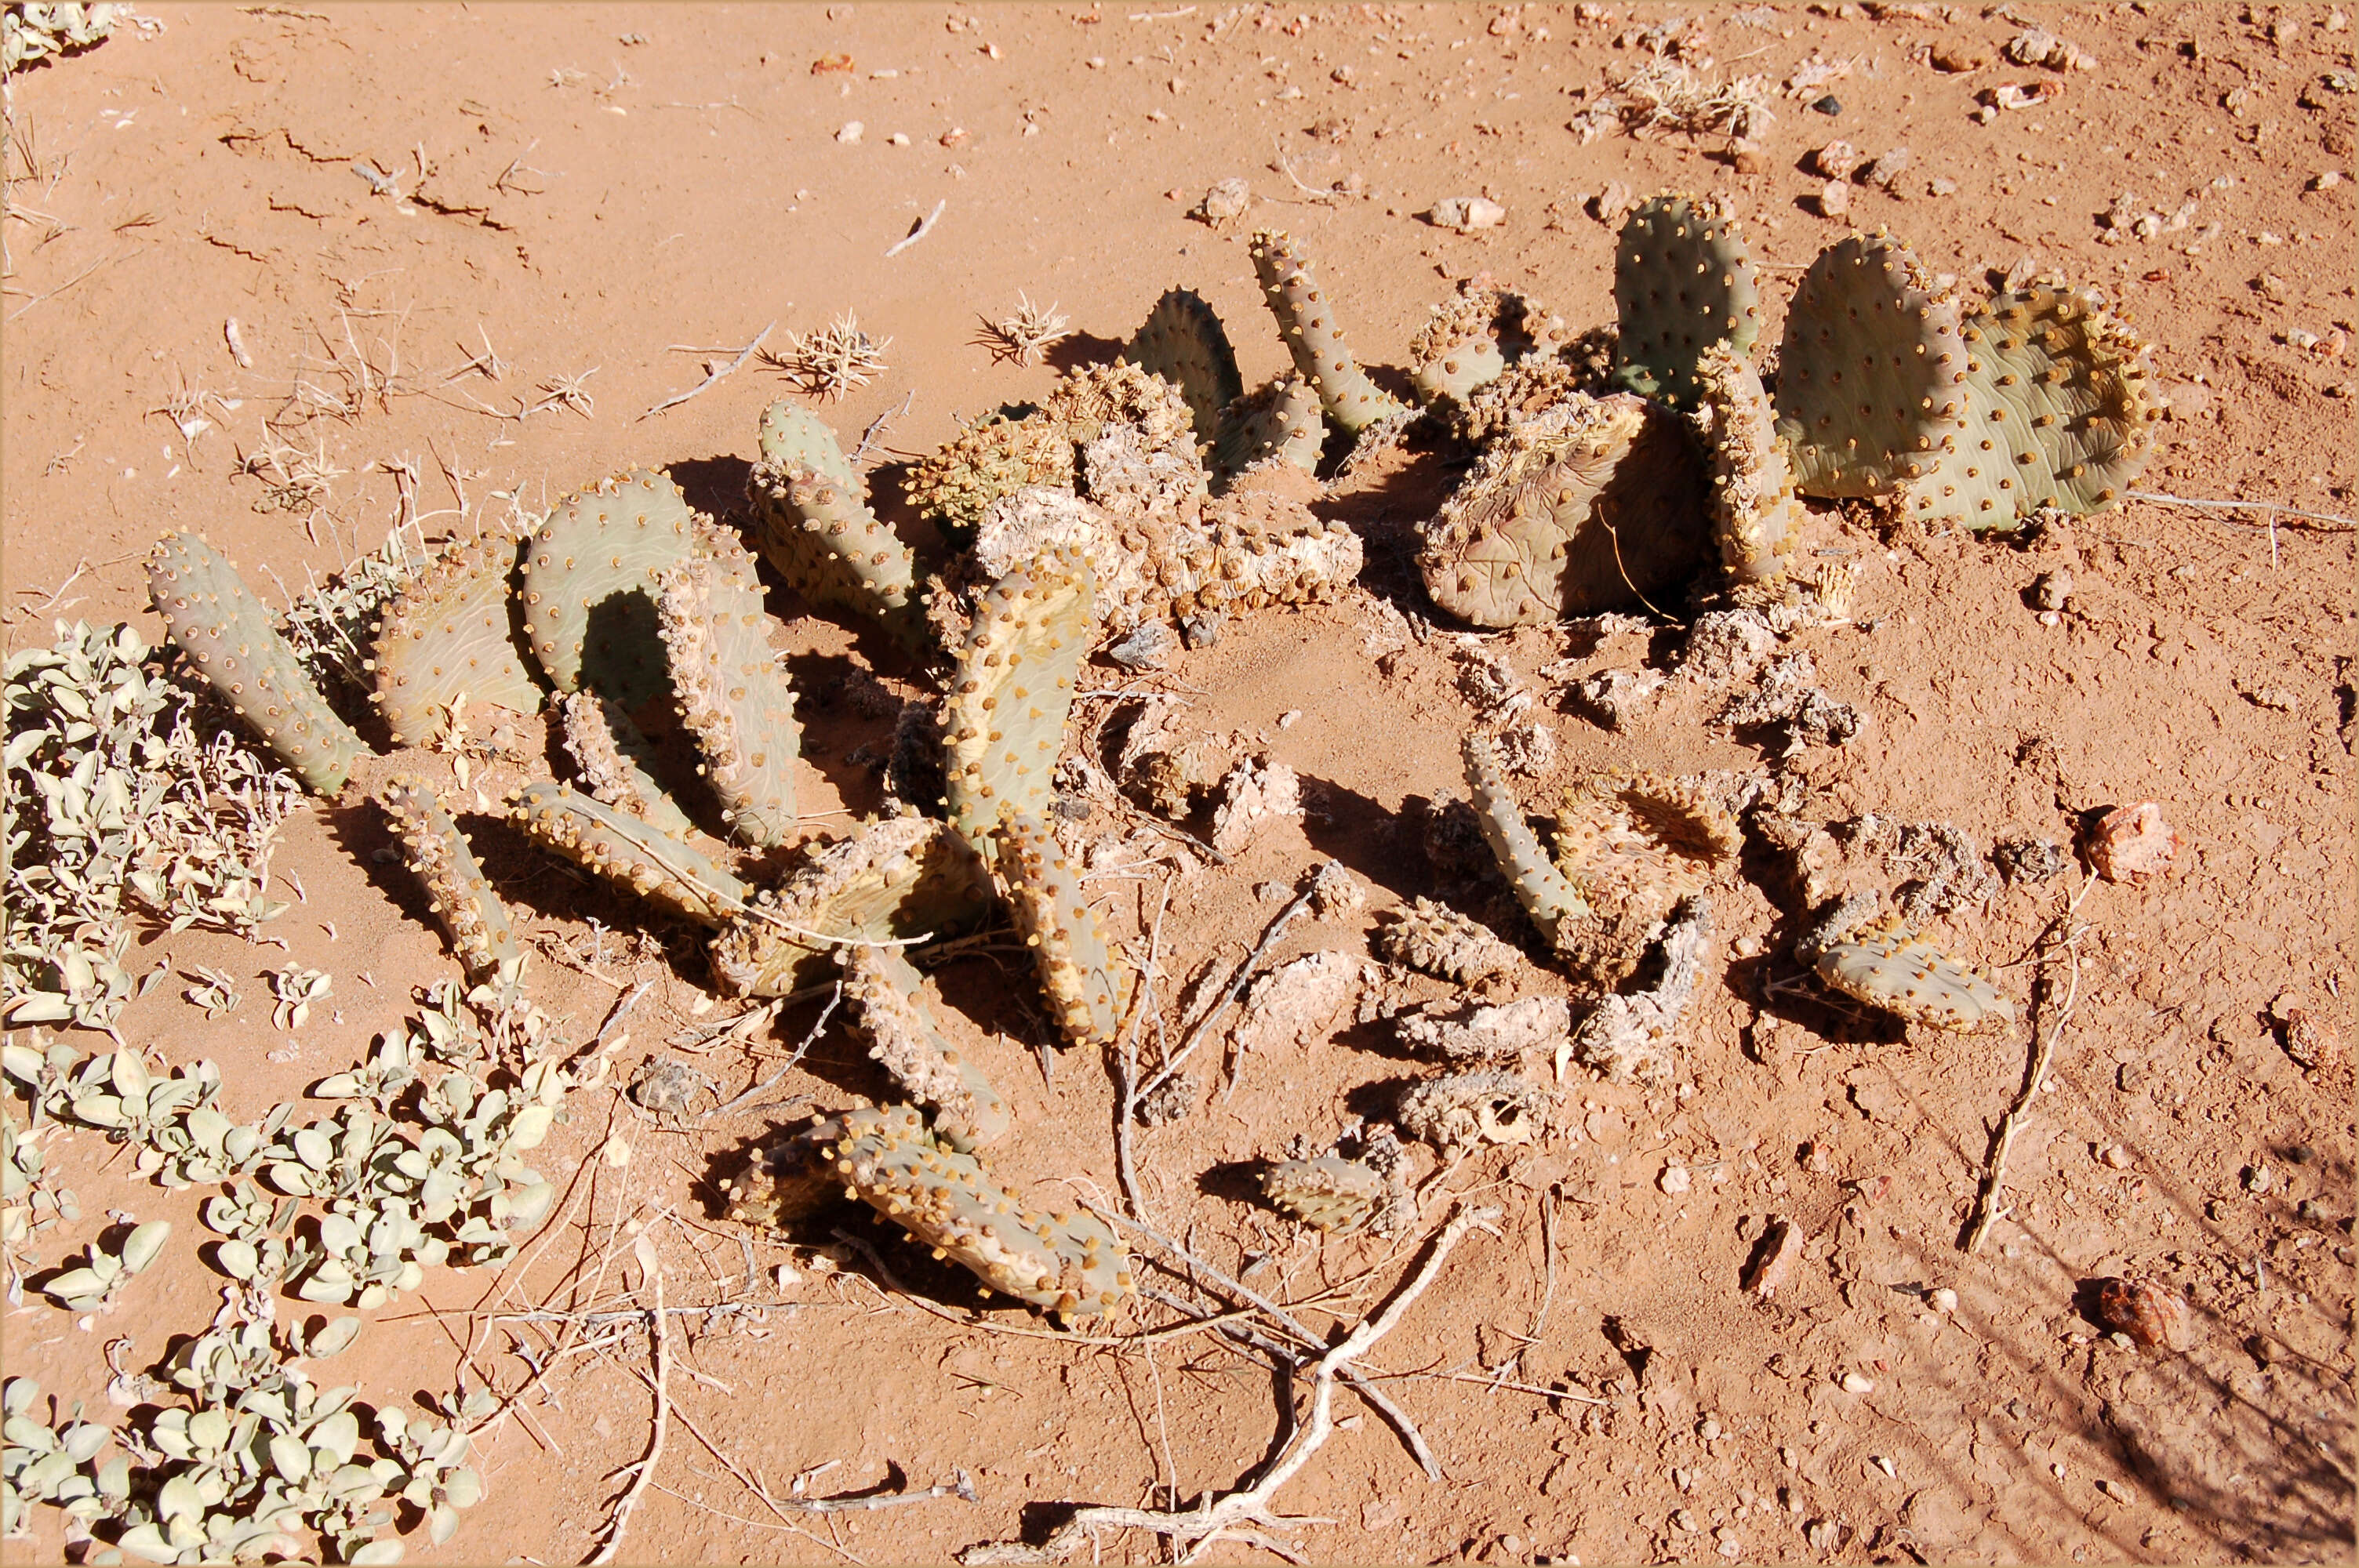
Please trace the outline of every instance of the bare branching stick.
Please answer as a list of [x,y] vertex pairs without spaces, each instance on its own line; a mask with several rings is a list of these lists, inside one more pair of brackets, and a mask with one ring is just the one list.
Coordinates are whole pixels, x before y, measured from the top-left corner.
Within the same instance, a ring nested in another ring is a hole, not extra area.
[[947,198],[939,200],[933,210],[928,214],[901,240],[893,245],[884,254],[886,258],[894,257],[926,236],[941,216],[947,206]]
[[668,1380],[669,1370],[668,1319],[664,1303],[664,1275],[651,1233],[643,1230],[635,1243],[635,1254],[653,1288],[655,1304],[650,1319],[656,1372],[654,1386],[655,1410],[650,1444],[646,1456],[636,1464],[634,1481],[617,1507],[602,1546],[589,1561],[593,1567],[614,1562],[632,1514],[650,1484],[666,1442],[670,1407]]
[[642,420],[690,400],[741,367],[760,348],[776,326],[775,319],[730,362],[709,373],[704,381],[690,390],[675,395],[658,404],[637,417]]
[[2185,498],[2159,492],[2125,491],[2126,499],[2203,509],[2256,512],[2299,520],[2286,526],[2299,527],[2304,524],[2325,524],[2311,531],[2335,533],[2359,531],[2359,520],[2338,514],[2308,511],[2273,503],[2217,499]]

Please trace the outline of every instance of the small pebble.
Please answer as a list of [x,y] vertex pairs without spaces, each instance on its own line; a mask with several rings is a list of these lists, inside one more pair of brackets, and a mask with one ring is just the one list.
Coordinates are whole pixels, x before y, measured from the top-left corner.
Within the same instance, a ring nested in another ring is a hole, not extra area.
[[1954,1314],[1959,1303],[1958,1294],[1954,1289],[1942,1287],[1930,1292],[1925,1299],[1934,1311],[1944,1315]]
[[1842,181],[1830,180],[1822,186],[1817,196],[1817,205],[1821,215],[1831,218],[1841,218],[1849,214],[1851,208],[1850,187]]
[[1810,104],[1810,110],[1832,118],[1842,113],[1842,103],[1833,94],[1828,94]]
[[2104,1146],[2098,1153],[2098,1160],[2108,1167],[2115,1170],[2127,1170],[2133,1162],[2132,1156],[2123,1144],[2114,1143]]
[[1691,1187],[1691,1173],[1686,1166],[1676,1164],[1668,1164],[1658,1176],[1658,1185],[1661,1191],[1669,1195],[1687,1193]]
[[864,125],[861,121],[847,121],[835,134],[834,139],[840,144],[851,145],[860,142],[864,131]]
[[1290,709],[1280,714],[1277,721],[1278,728],[1282,730],[1290,729],[1302,716],[1301,709]]
[[1856,1395],[1865,1395],[1875,1391],[1876,1385],[1874,1379],[1855,1371],[1844,1374],[1840,1385],[1844,1391]]
[[2273,1173],[2266,1163],[2247,1168],[2244,1173],[2244,1184],[2246,1190],[2256,1194],[2265,1194],[2270,1190],[2274,1180]]

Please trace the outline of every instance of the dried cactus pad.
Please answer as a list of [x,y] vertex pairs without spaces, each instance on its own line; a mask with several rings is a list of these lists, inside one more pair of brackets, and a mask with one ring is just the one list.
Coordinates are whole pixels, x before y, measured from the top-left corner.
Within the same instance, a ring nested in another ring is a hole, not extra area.
[[654,571],[682,560],[693,549],[696,515],[676,483],[658,472],[635,470],[561,501],[526,544],[524,575],[527,626],[533,654],[560,693],[592,688],[634,709],[665,688],[665,657],[654,608]]
[[237,714],[315,794],[332,795],[342,791],[355,760],[371,754],[366,742],[329,708],[260,600],[249,589],[228,559],[200,535],[183,531],[160,540],[147,563],[150,599],[173,640]]
[[770,640],[771,626],[752,557],[723,530],[701,526],[698,548],[688,559],[657,572],[658,624],[669,654],[671,680],[682,722],[700,743],[705,775],[719,798],[732,837],[745,844],[767,848],[790,841],[797,833],[794,772],[801,737],[793,714],[795,694]]
[[1399,402],[1375,386],[1359,367],[1345,344],[1332,307],[1315,283],[1292,238],[1280,232],[1266,231],[1254,234],[1249,250],[1266,296],[1299,373],[1318,393],[1325,414],[1342,428],[1353,434],[1404,410]]
[[2110,507],[2143,468],[2152,450],[2151,422],[2160,412],[2148,389],[2144,344],[2093,295],[2053,286],[1996,296],[1964,323],[1967,404],[1964,428],[1942,443],[1936,468],[1908,488],[1912,510],[1929,521],[1956,522],[1976,530],[2012,528],[2037,508],[2054,507],[2077,516]]
[[1449,1154],[1458,1154],[1483,1143],[1529,1143],[1540,1131],[1547,1092],[1505,1070],[1479,1070],[1430,1079],[1412,1086],[1401,1097],[1397,1119],[1405,1130]]
[[1038,413],[1017,418],[1002,412],[985,415],[936,451],[912,464],[904,482],[905,498],[920,515],[933,522],[954,542],[971,544],[991,503],[1031,485],[1071,490],[1076,481],[1074,444],[1068,427],[1053,416]]
[[846,1192],[901,1226],[915,1238],[971,1271],[988,1286],[1066,1318],[1110,1312],[1135,1290],[1130,1260],[1103,1221],[1083,1213],[1028,1212],[975,1157],[944,1146],[929,1133],[917,1109],[902,1106],[851,1111],[822,1122],[813,1130]]
[[683,837],[694,830],[691,822],[653,775],[654,747],[617,703],[594,692],[576,691],[560,699],[560,708],[563,741],[591,794],[600,802],[630,813],[674,837]]
[[1487,452],[1426,529],[1419,567],[1435,602],[1474,625],[1493,627],[1545,623],[1634,603],[1665,589],[1700,564],[1704,547],[1702,470],[1676,416],[1626,393],[1601,399],[1576,395],[1512,430]]
[[1734,818],[1691,784],[1655,774],[1618,773],[1594,773],[1565,791],[1556,818],[1555,864],[1591,905],[1590,916],[1561,925],[1556,935],[1558,949],[1583,977],[1603,986],[1616,986],[1635,969],[1672,906],[1701,891],[1720,869],[1733,862],[1741,847],[1741,833]]
[[406,860],[429,892],[431,911],[444,923],[471,982],[481,984],[494,978],[502,964],[523,957],[502,903],[477,864],[467,841],[433,790],[419,777],[400,774],[386,781],[379,797],[403,845]]
[[1507,786],[1494,744],[1484,737],[1470,734],[1462,743],[1462,757],[1475,812],[1484,836],[1522,906],[1552,945],[1563,926],[1592,915],[1591,907],[1545,853],[1524,818],[1522,807]]
[[1038,817],[1004,809],[996,832],[996,862],[1018,928],[1034,953],[1055,1021],[1071,1044],[1110,1044],[1129,1005],[1136,978],[1110,943],[1082,892],[1078,873]]
[[823,420],[782,399],[765,415],[759,437],[761,458],[747,476],[747,501],[760,553],[813,605],[844,609],[876,622],[900,640],[923,643],[923,621],[913,603],[916,578],[912,551],[868,508],[864,481]]
[[1172,288],[1159,298],[1123,354],[1124,359],[1176,384],[1189,404],[1198,441],[1211,444],[1220,433],[1222,410],[1245,393],[1233,346],[1213,307],[1191,290]]
[[848,942],[955,936],[978,926],[993,909],[994,894],[988,874],[973,848],[948,823],[913,814],[864,823],[854,834],[815,847],[780,889],[760,892],[745,915],[730,923],[710,946],[714,971],[723,989],[734,995],[779,996],[833,977],[833,949]]
[[1460,294],[1434,307],[1428,321],[1410,341],[1411,383],[1421,402],[1430,405],[1446,398],[1463,404],[1477,388],[1498,377],[1508,364],[1556,349],[1563,335],[1563,323],[1531,299],[1515,292],[1487,288],[1463,288]]
[[838,959],[843,969],[845,993],[871,1043],[869,1055],[881,1064],[911,1099],[934,1109],[933,1133],[939,1141],[963,1152],[1004,1137],[1011,1123],[1011,1110],[971,1056],[945,1036],[924,999],[924,979],[898,947],[858,944],[839,950]]
[[1959,432],[1966,407],[1966,357],[1957,301],[1927,274],[1905,244],[1890,236],[1852,234],[1823,251],[1802,278],[1789,309],[1780,350],[1777,407],[1800,493],[1821,497],[1870,496],[1915,481],[1932,471],[1942,439]]
[[379,622],[371,663],[376,679],[374,697],[397,745],[425,745],[440,738],[451,719],[451,706],[462,697],[470,707],[484,703],[527,715],[539,712],[544,696],[524,662],[512,632],[512,584],[519,551],[518,540],[496,532],[451,546],[410,581]]
[[1312,1159],[1273,1162],[1259,1175],[1264,1196],[1279,1211],[1324,1233],[1348,1233],[1361,1228],[1377,1215],[1389,1195],[1384,1174],[1364,1162],[1330,1155]]
[[957,826],[978,846],[995,825],[1003,804],[1023,812],[1042,809],[1049,796],[1080,665],[1095,630],[1093,576],[1082,550],[1068,544],[1044,552],[995,581],[980,600],[944,699],[946,806]]
[[2015,1020],[2014,1005],[1991,982],[1929,943],[1908,939],[1899,929],[1889,927],[1825,943],[1817,955],[1815,968],[1820,979],[1832,989],[1907,1020],[1960,1033],[1999,1032],[2010,1027]]
[[1654,197],[1633,211],[1624,223],[1616,247],[1614,290],[1619,327],[1620,378],[1631,389],[1684,409],[1696,406],[1694,371],[1699,357],[1705,349],[1723,344],[1741,357],[1749,356],[1759,331],[1759,296],[1748,249],[1732,217],[1710,199],[1675,194]]
[[745,885],[688,842],[664,833],[649,822],[603,804],[565,784],[541,781],[525,785],[507,798],[508,816],[533,839],[657,904],[701,924],[717,926],[743,908],[750,893]]
[[1772,583],[1784,576],[1806,516],[1798,500],[1787,451],[1777,437],[1774,411],[1758,374],[1750,362],[1726,344],[1713,344],[1699,356],[1693,376],[1698,398],[1712,413],[1711,508],[1723,570],[1733,582]]
[[1433,900],[1419,896],[1410,904],[1389,911],[1373,937],[1378,955],[1426,974],[1464,984],[1516,968],[1521,955],[1480,923]]
[[1315,470],[1322,449],[1325,433],[1318,395],[1308,383],[1295,376],[1276,380],[1233,402],[1223,409],[1213,455],[1215,467],[1224,473],[1236,473],[1266,460],[1282,460],[1309,473]]

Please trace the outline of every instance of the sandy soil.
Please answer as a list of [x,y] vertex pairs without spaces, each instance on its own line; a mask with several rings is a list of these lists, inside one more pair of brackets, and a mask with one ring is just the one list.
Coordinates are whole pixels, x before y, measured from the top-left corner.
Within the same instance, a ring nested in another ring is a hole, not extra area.
[[[2094,69],[2009,66],[1997,52],[2019,28],[1974,6],[1764,5],[1711,14],[1680,46],[1723,74],[1767,73],[1761,172],[1740,173],[1719,139],[1609,130],[1584,141],[1582,104],[1643,59],[1654,7],[159,7],[160,27],[22,76],[11,85],[5,357],[6,633],[13,647],[46,636],[51,616],[127,619],[159,638],[140,560],[166,531],[204,527],[257,581],[324,578],[407,515],[434,536],[533,515],[560,492],[635,463],[669,467],[702,505],[727,510],[763,408],[790,389],[757,361],[652,416],[772,323],[785,335],[855,311],[890,367],[823,413],[867,458],[879,501],[962,417],[1038,393],[1062,365],[1107,357],[1167,285],[1201,291],[1222,311],[1249,381],[1283,366],[1245,241],[1284,226],[1318,259],[1364,360],[1405,363],[1407,340],[1454,280],[1487,271],[1581,326],[1610,321],[1613,234],[1586,207],[1608,185],[1712,191],[1748,230],[1775,297],[1845,225],[1821,214],[1821,144],[1912,150],[1892,190],[1854,186],[1849,222],[1889,226],[1976,287],[2026,258],[2108,288],[2153,342],[2172,395],[2145,488],[2349,514],[2353,330],[2352,31],[2322,5],[2041,7]],[[1550,725],[1560,754],[1527,794],[1606,766],[1756,781],[1818,818],[1956,824],[1985,849],[2010,836],[2071,844],[2091,813],[2149,799],[2184,848],[2168,875],[2098,884],[2082,903],[2078,1002],[2016,1141],[2002,1218],[1973,1256],[1958,1249],[1990,1130],[2023,1080],[2029,1038],[1859,1025],[1799,978],[1800,896],[1757,835],[1717,894],[1716,952],[1680,1042],[1676,1086],[1652,1094],[1591,1082],[1578,1068],[1535,1145],[1485,1151],[1435,1176],[1422,1220],[1396,1240],[1321,1240],[1251,1201],[1253,1163],[1381,1113],[1418,1071],[1380,1022],[1322,1030],[1206,1074],[1204,1103],[1135,1135],[1147,1212],[1205,1259],[1325,1327],[1382,1301],[1456,1193],[1500,1208],[1365,1364],[1430,1444],[1442,1478],[1430,1481],[1392,1431],[1347,1395],[1332,1438],[1279,1497],[1294,1551],[1317,1560],[2342,1560],[2352,1550],[2352,1091],[2348,1064],[2310,1076],[2271,1019],[2282,1000],[2334,1020],[2347,1040],[2353,920],[2351,590],[2348,525],[2141,502],[2019,545],[1821,510],[1810,546],[1861,568],[1852,622],[1801,633],[1821,681],[1867,717],[1865,732],[1786,758],[1709,721],[1714,693],[1676,677],[1610,730],[1566,694],[1602,671],[1669,665],[1676,624],[1625,619],[1462,640],[1417,585],[1412,528],[1458,471],[1446,449],[1413,447],[1338,487],[1316,506],[1369,541],[1363,582],[1337,604],[1238,622],[1165,672],[1092,666],[1092,686],[1189,697],[1188,722],[1251,735],[1304,777],[1311,814],[1256,840],[1226,869],[1101,811],[1075,841],[1140,835],[1131,866],[1093,884],[1120,936],[1160,923],[1163,1038],[1177,1040],[1187,985],[1227,972],[1304,876],[1340,859],[1370,905],[1289,927],[1270,956],[1365,950],[1373,912],[1435,893],[1479,914],[1501,909],[1496,886],[1451,862],[1433,805],[1462,796],[1457,737],[1477,719],[1461,673],[1470,654],[1504,661]],[[976,1310],[972,1283],[878,1228],[888,1269],[821,1229],[788,1247],[720,1218],[719,1177],[733,1173],[776,1119],[882,1093],[885,1083],[839,1024],[774,1094],[810,1102],[662,1130],[599,1089],[572,1101],[551,1162],[570,1182],[548,1245],[499,1281],[440,1271],[326,1369],[375,1400],[511,1389],[551,1326],[484,1314],[650,1305],[625,1224],[652,1225],[674,1305],[765,1309],[678,1318],[669,1389],[679,1422],[622,1552],[625,1560],[936,1561],[979,1541],[1040,1537],[1075,1503],[1184,1500],[1245,1479],[1276,1450],[1268,1366],[1212,1333],[1134,1307],[1070,1343],[1018,1310]],[[249,982],[242,1010],[211,1022],[160,984],[124,1016],[126,1038],[177,1062],[220,1060],[228,1109],[248,1119],[364,1054],[416,987],[457,973],[365,798],[307,808],[276,861],[303,901],[266,931],[285,950],[213,935],[147,942],[141,966],[225,968]],[[579,1560],[603,1530],[652,1404],[643,1318],[566,1359],[484,1440],[489,1496],[419,1561]],[[538,940],[537,995],[583,1039],[639,984],[616,1078],[709,1012],[708,981],[691,936],[484,827],[490,871]],[[89,1240],[103,1209],[179,1223],[165,1262],[88,1334],[28,1291],[5,1316],[11,1368],[64,1396],[101,1386],[100,1342],[135,1336],[136,1361],[203,1325],[221,1282],[198,1259],[200,1192],[166,1195],[93,1139],[53,1145],[88,1218],[44,1233],[21,1263],[38,1272]],[[1027,976],[988,954],[943,970],[1020,1130],[998,1162],[1026,1187],[1110,1195],[1114,1091],[1102,1064],[1047,1039]],[[891,650],[808,614],[782,588],[791,666],[810,719],[807,809],[872,808],[890,723],[856,672],[920,682]],[[2023,962],[2075,876],[1977,885],[1940,935],[2030,1004],[2037,973]],[[2086,1312],[2086,1281],[2146,1275],[2187,1296],[2200,1331],[2183,1356],[2110,1342]],[[1054,300],[1080,330],[1037,366],[995,362],[977,319]],[[947,1483],[971,1474],[978,1500],[781,1518],[749,1487],[818,1498]],[[732,1096],[777,1070],[817,1007],[693,1059]],[[291,960],[334,976],[333,1002],[289,1038],[270,1029],[264,976]],[[1762,1300],[1739,1277],[1774,1221],[1807,1236],[1789,1284]],[[1460,235],[1422,220],[1435,200],[1480,194],[1505,207],[1504,225]],[[1216,179],[1242,177],[1253,209],[1219,229],[1188,211]],[[240,463],[299,460],[324,477],[308,503]],[[2105,243],[2119,192],[2179,226]],[[2047,82],[2060,96],[1976,118],[1978,92]],[[1152,1538],[1109,1532],[1106,1560],[1148,1561]],[[2036,607],[2041,573],[2070,571],[2061,613]],[[54,1559],[53,1513],[9,1560]],[[637,1156],[625,1170],[591,1157],[612,1134]]]

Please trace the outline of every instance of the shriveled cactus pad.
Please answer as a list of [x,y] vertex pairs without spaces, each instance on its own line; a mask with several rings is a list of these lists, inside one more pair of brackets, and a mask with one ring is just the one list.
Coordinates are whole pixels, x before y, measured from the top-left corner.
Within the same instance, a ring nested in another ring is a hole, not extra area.
[[1129,1003],[1136,978],[1110,944],[1082,892],[1077,872],[1039,818],[1009,809],[1003,811],[995,834],[996,863],[1020,932],[1034,953],[1055,1022],[1071,1043],[1081,1044],[1111,1043]]
[[519,541],[496,532],[449,547],[409,583],[381,621],[374,651],[376,702],[397,745],[426,744],[442,736],[451,719],[452,703],[484,704],[530,715],[540,710],[544,695],[527,669],[512,632],[512,579],[517,567]]
[[1614,295],[1619,320],[1620,378],[1635,391],[1680,408],[1693,408],[1699,396],[1694,370],[1702,352],[1722,344],[1741,356],[1748,355],[1759,330],[1759,297],[1749,253],[1731,217],[1710,198],[1671,194],[1655,197],[1635,208],[1625,221],[1616,245]]
[[1754,366],[1726,345],[1715,344],[1699,355],[1694,376],[1698,398],[1712,413],[1711,503],[1714,534],[1723,571],[1734,583],[1771,583],[1785,574],[1788,561],[1799,544],[1805,514],[1798,500],[1788,453],[1777,437],[1774,409]]
[[1312,1159],[1273,1162],[1260,1173],[1259,1182],[1266,1198],[1279,1211],[1324,1233],[1346,1233],[1362,1228],[1375,1218],[1388,1198],[1388,1185],[1384,1174],[1366,1162],[1329,1155]]
[[1742,844],[1735,820],[1690,783],[1641,773],[1603,773],[1566,789],[1556,819],[1556,864],[1566,879],[1588,901],[1590,914],[1560,926],[1556,945],[1577,970],[1601,985],[1613,986],[1632,972],[1673,905],[1702,890],[1718,871],[1733,862]]
[[386,780],[379,797],[400,839],[408,864],[429,892],[430,910],[445,925],[470,979],[481,984],[495,975],[501,965],[523,956],[502,903],[475,861],[471,847],[433,790],[420,777],[399,775]]
[[1400,1098],[1397,1119],[1405,1130],[1449,1154],[1460,1154],[1485,1143],[1531,1143],[1543,1126],[1548,1092],[1504,1070],[1479,1070],[1434,1078],[1412,1086]]
[[898,947],[863,944],[839,949],[845,995],[871,1044],[869,1055],[882,1065],[909,1098],[934,1109],[933,1134],[947,1146],[965,1152],[995,1141],[1009,1130],[1010,1109],[971,1055],[945,1036],[927,1000],[924,979]]
[[1373,938],[1379,956],[1427,974],[1464,984],[1514,969],[1521,963],[1521,955],[1477,921],[1433,900],[1419,896],[1409,903],[1386,912]]
[[744,883],[686,840],[669,836],[652,823],[599,801],[563,784],[540,781],[517,789],[507,800],[509,816],[530,838],[647,900],[699,923],[717,926],[744,906],[750,893]]
[[1821,981],[1845,995],[1909,1021],[1960,1033],[2000,1032],[2015,1022],[2015,1005],[1981,975],[1929,943],[1911,939],[1900,926],[1886,926],[1824,943],[1813,965]]
[[912,464],[904,484],[905,497],[920,514],[933,521],[956,543],[971,543],[991,503],[1030,485],[1071,489],[1076,481],[1076,455],[1070,433],[1062,422],[1044,413],[1015,417],[995,412],[980,418],[942,447]]
[[692,824],[653,775],[654,747],[617,703],[594,692],[576,691],[560,699],[560,720],[563,741],[591,794],[602,803],[642,818],[672,837],[683,837],[693,830]]

